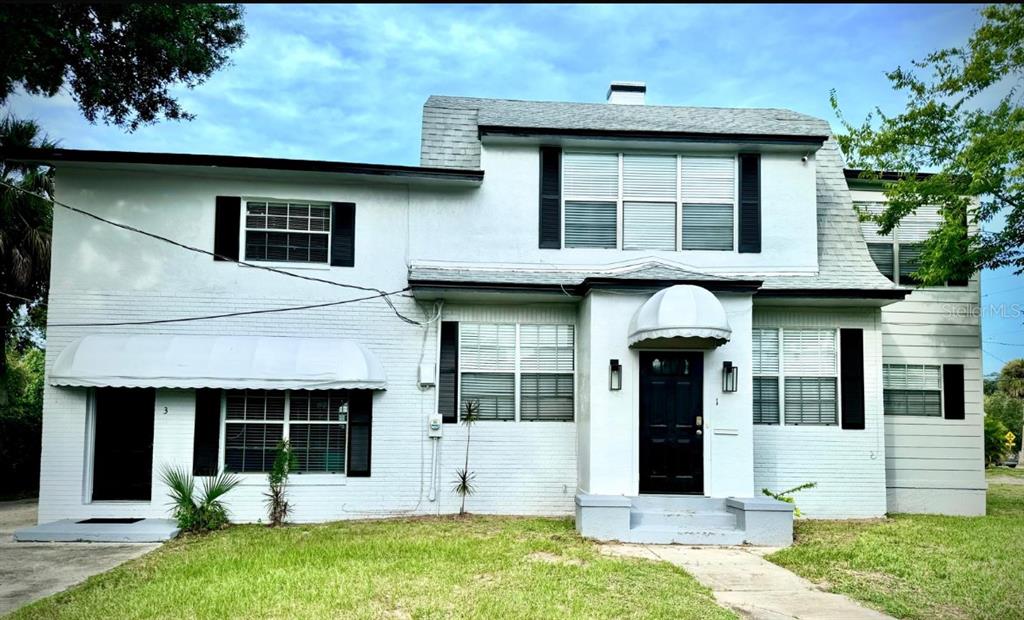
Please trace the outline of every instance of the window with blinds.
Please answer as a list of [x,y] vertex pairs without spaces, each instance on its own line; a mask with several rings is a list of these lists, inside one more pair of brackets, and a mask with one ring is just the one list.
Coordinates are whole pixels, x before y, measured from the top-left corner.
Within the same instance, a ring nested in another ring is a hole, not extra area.
[[288,438],[296,455],[296,472],[345,473],[349,395],[343,391],[287,391],[234,390],[224,392],[225,412],[224,467],[227,472],[268,472],[273,464],[279,442]]
[[247,201],[245,216],[245,260],[252,261],[317,263],[327,264],[329,259],[331,220],[331,205],[326,203],[305,203],[258,201]]
[[941,392],[941,367],[936,365],[883,364],[883,394],[885,415],[929,416],[938,417],[942,415]]
[[753,418],[755,424],[777,425],[780,421],[779,379],[779,329],[754,329],[752,333],[753,341]]
[[[861,229],[867,244],[869,253],[881,273],[896,284],[913,285],[920,283],[912,274],[918,270],[924,241],[928,238],[930,232],[942,224],[942,216],[937,208],[923,208],[912,214],[907,215],[893,231],[885,235],[879,234],[876,222],[868,220],[861,222]],[[884,202],[854,202],[855,207],[858,211],[871,216],[876,216],[882,213],[886,206]]]
[[735,249],[736,157],[700,157],[653,154],[568,153],[563,153],[564,243],[569,248],[619,248],[630,250],[731,250]]
[[838,371],[836,329],[790,329],[760,328],[753,330],[753,371],[754,379],[753,412],[755,424],[818,425],[838,425]]
[[574,329],[572,325],[490,324],[459,323],[460,414],[464,413],[468,402],[476,402],[481,420],[530,421],[574,421]]

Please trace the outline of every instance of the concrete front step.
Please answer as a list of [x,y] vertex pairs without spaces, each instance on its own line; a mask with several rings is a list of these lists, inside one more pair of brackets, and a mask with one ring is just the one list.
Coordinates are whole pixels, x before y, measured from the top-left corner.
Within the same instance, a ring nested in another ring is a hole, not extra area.
[[695,512],[685,511],[635,511],[630,512],[630,527],[646,526],[661,527],[673,527],[692,530],[709,528],[714,529],[733,529],[737,527],[737,516],[727,511],[699,511]]
[[643,544],[674,544],[697,545],[740,545],[744,543],[746,538],[744,531],[734,528],[708,528],[690,529],[662,526],[640,526],[630,528],[627,542]]
[[726,512],[726,499],[687,495],[641,495],[630,500],[633,510],[641,512],[651,511],[656,512],[713,512],[717,511]]

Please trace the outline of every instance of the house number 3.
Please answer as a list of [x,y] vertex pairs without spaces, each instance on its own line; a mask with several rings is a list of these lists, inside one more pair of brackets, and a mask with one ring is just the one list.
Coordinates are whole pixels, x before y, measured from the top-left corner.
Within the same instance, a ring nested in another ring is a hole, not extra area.
[[165,405],[163,408],[163,413],[164,415],[168,414],[168,409]]

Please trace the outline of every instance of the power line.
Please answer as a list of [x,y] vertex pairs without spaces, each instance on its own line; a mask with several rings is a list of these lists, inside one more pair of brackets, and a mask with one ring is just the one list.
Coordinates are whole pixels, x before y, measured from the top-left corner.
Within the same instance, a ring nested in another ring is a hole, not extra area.
[[420,322],[403,315],[389,298],[391,294],[377,288],[343,283],[316,277],[298,274],[276,268],[240,260],[218,254],[214,252],[182,243],[173,239],[105,218],[85,210],[78,208],[4,181],[0,179],[0,184],[79,214],[113,226],[167,243],[183,249],[212,257],[220,260],[232,262],[244,266],[279,274],[303,280],[322,283],[334,286],[377,293],[376,297],[381,297],[398,318],[413,325],[422,326]]
[[294,306],[279,308],[251,310],[217,314],[166,319],[156,319],[120,322],[70,323],[50,323],[48,327],[100,327],[150,325],[159,324],[178,323],[252,315],[277,313],[320,308],[336,306],[379,298],[388,295],[400,293],[408,289],[408,288],[397,291],[344,300],[299,306]]
[[45,301],[33,299],[13,294],[0,291],[0,296],[2,296],[34,304],[46,305]]

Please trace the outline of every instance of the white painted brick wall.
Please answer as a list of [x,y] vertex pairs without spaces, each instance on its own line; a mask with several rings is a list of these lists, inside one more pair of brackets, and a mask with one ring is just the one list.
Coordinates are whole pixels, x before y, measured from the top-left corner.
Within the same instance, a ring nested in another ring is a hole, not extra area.
[[818,487],[795,494],[797,504],[806,515],[813,518],[881,517],[886,511],[884,430],[882,416],[881,367],[881,336],[878,309],[822,310],[802,308],[754,308],[754,327],[811,328],[860,328],[864,330],[865,386],[865,430],[844,430],[838,426],[780,426],[754,425],[754,481],[758,493],[763,487],[778,492],[808,482],[816,482]]

